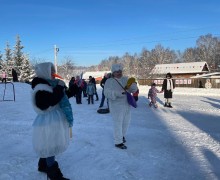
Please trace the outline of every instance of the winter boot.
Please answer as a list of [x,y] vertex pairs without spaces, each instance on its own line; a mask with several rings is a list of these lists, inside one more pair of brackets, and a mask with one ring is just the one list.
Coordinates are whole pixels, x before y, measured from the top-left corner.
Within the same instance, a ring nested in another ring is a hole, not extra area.
[[40,158],[38,164],[38,171],[46,173],[47,171],[47,167],[46,158]]
[[63,177],[63,174],[62,174],[57,162],[55,162],[52,166],[47,168],[47,179],[49,178],[51,180],[70,180],[68,179]]
[[174,107],[171,106],[171,102],[170,104],[169,102],[167,107],[172,108]]
[[150,108],[152,106],[152,102],[150,102],[149,104]]
[[165,101],[164,107],[168,107],[168,105]]
[[115,144],[115,147],[122,149],[127,149],[127,145],[126,147],[123,143],[119,144]]

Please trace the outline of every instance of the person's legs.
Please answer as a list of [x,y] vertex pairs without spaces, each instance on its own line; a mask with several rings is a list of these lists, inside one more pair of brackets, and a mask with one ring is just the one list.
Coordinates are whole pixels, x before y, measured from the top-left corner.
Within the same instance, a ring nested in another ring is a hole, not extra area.
[[92,95],[88,95],[88,104],[90,104],[91,96]]
[[127,107],[127,108],[124,113],[124,116],[122,126],[122,133],[123,137],[125,137],[130,123],[131,117],[130,107]]
[[168,98],[167,100],[168,106],[166,106],[172,108],[171,102],[171,98]]
[[38,171],[43,172],[45,172],[46,174],[47,170],[47,165],[46,158],[40,158],[38,162]]
[[114,113],[112,112],[113,121],[114,133],[114,143],[117,144],[121,144],[123,142],[122,138],[123,140],[122,128],[123,118],[123,114],[121,110],[120,112]]
[[50,156],[52,157],[47,157],[46,160],[47,166],[50,167],[55,163],[55,156]]
[[165,98],[165,102],[164,107],[167,107],[168,105],[168,100],[169,99]]
[[103,107],[105,99],[104,90],[102,90],[102,96],[100,106],[99,105],[100,108]]
[[95,93],[96,97],[96,101],[100,100],[99,99],[97,92],[97,90]]
[[94,104],[94,100],[93,97],[95,96],[91,95],[91,100],[92,104]]

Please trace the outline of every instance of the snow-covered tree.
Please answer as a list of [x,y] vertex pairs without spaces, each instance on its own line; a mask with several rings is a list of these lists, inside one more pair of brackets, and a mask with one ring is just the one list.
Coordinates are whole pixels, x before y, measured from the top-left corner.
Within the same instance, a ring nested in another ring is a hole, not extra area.
[[14,67],[15,63],[13,57],[12,50],[10,48],[9,42],[6,43],[5,54],[5,60],[7,68],[8,69],[12,69]]
[[20,69],[20,81],[25,82],[30,82],[32,79],[34,75],[34,72],[30,65],[28,56],[23,54],[22,57],[22,66],[21,64],[19,71]]
[[22,49],[25,47],[21,45],[21,42],[20,37],[18,34],[16,37],[16,43],[14,49],[13,55],[14,55],[15,66],[16,66],[19,70],[23,62],[23,56],[24,58],[23,54]]
[[4,62],[2,58],[3,55],[2,55],[0,51],[0,72],[3,68],[4,70]]

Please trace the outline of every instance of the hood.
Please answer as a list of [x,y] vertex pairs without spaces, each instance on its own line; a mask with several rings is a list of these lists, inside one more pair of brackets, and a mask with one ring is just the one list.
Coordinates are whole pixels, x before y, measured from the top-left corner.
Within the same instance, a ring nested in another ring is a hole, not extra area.
[[45,79],[52,79],[51,76],[52,73],[55,73],[55,68],[53,64],[54,63],[48,62],[44,62],[46,63],[41,63],[36,65],[35,68],[35,72],[37,76],[37,77]]

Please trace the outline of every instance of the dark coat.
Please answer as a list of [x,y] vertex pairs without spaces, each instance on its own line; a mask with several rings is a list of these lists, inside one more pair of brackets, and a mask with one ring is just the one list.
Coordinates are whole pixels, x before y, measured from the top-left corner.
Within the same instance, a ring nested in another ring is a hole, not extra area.
[[[162,91],[164,91],[164,98],[172,98],[172,96],[173,92],[171,90],[167,90],[167,79],[164,79],[162,86]],[[175,84],[173,79],[172,78],[173,86],[173,90],[175,88]]]

